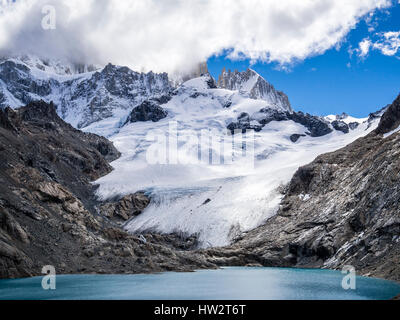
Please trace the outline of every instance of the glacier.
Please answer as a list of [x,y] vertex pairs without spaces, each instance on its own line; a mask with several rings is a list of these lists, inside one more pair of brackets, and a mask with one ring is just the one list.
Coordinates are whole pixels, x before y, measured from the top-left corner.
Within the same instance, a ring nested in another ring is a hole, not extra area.
[[[176,233],[186,235],[197,235],[201,247],[225,246],[249,231],[264,223],[267,219],[276,214],[283,196],[282,190],[299,167],[313,161],[318,155],[341,148],[373,130],[377,124],[366,119],[350,119],[359,122],[359,126],[347,134],[334,130],[330,134],[319,137],[309,137],[307,128],[293,121],[270,122],[259,132],[255,133],[254,142],[255,156],[251,165],[239,159],[229,164],[196,163],[192,153],[188,155],[187,150],[198,150],[198,139],[187,139],[183,137],[212,129],[212,134],[222,140],[227,134],[227,125],[242,113],[257,114],[259,110],[266,107],[279,110],[285,110],[282,105],[273,104],[265,100],[250,99],[244,92],[207,87],[207,77],[199,77],[183,84],[168,103],[162,106],[170,116],[156,123],[148,122],[128,124],[110,138],[123,156],[113,163],[114,171],[96,182],[99,186],[98,195],[102,200],[117,197],[141,190],[150,195],[152,199],[150,206],[138,217],[125,224],[125,229],[136,234],[151,231],[165,233]],[[148,138],[155,132],[162,136],[168,136],[171,121],[176,121],[179,135],[178,148],[179,155],[186,160],[182,163],[166,164],[149,164],[146,154],[151,147],[160,150],[167,146]],[[211,149],[217,158],[226,156],[218,147],[214,148],[206,140],[200,147],[206,150]],[[294,144],[290,139],[291,134],[300,134],[306,136]],[[227,101],[231,102],[230,107],[226,109]]]

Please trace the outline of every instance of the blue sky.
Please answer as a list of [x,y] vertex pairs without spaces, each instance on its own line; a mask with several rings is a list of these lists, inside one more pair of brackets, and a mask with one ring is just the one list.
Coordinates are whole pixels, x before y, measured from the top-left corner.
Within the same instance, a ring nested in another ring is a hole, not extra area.
[[[289,70],[283,70],[275,63],[257,63],[251,66],[249,60],[237,61],[228,60],[224,55],[210,58],[208,62],[210,71],[216,79],[224,66],[231,69],[246,70],[249,66],[260,74],[278,89],[285,92],[289,97],[294,109],[303,111],[318,115],[337,114],[345,112],[358,117],[364,117],[392,102],[400,92],[400,53],[391,56],[385,55],[379,50],[370,49],[367,55],[362,58],[356,51],[351,55],[348,50],[358,48],[361,41],[365,39],[376,41],[376,33],[382,33],[392,31],[400,31],[400,4],[376,14],[372,22],[368,22],[364,18],[346,37],[338,48],[334,48],[321,55],[309,58],[304,61],[291,66]],[[374,30],[368,29],[374,26]]]

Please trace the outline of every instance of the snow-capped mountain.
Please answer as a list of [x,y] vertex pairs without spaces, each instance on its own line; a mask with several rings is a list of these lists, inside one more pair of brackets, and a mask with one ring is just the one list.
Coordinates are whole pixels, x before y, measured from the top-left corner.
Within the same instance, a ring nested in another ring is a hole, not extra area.
[[141,73],[110,64],[98,70],[81,69],[79,73],[56,63],[41,63],[35,60],[7,59],[0,63],[0,106],[17,108],[33,100],[54,101],[60,116],[76,128],[109,137],[123,156],[113,163],[114,171],[97,181],[99,199],[108,199],[128,195],[141,190],[152,196],[152,203],[140,216],[128,222],[125,227],[129,231],[139,233],[150,230],[165,233],[183,233],[197,236],[202,247],[226,245],[244,233],[255,228],[277,212],[283,195],[281,191],[299,167],[313,160],[320,154],[338,149],[373,130],[377,125],[379,114],[363,120],[347,117],[318,117],[293,110],[286,95],[280,92],[254,71],[223,73],[217,83],[208,73],[183,83],[176,88],[172,87],[167,74]]
[[246,95],[252,99],[259,99],[267,101],[271,104],[282,108],[290,112],[292,111],[291,105],[287,96],[287,95],[280,91],[278,91],[268,82],[256,72],[251,69],[241,72],[236,70],[233,72],[224,68],[218,80],[218,87],[239,92],[244,95]]
[[135,72],[126,67],[120,67],[109,64],[104,68],[97,71],[89,71],[91,68],[82,67],[80,71],[87,71],[82,73],[76,72],[72,73],[70,67],[60,65],[56,63],[48,63],[30,58],[29,61],[20,59],[5,59],[0,64],[0,107],[7,107],[18,108],[34,100],[53,101],[57,106],[59,115],[65,120],[78,128],[83,128],[95,122],[110,118],[118,114],[121,118],[128,115],[132,108],[147,99],[161,97],[169,93],[171,89],[167,74],[143,73]]
[[100,66],[91,65],[79,63],[72,63],[68,61],[64,61],[55,59],[44,59],[37,56],[31,55],[18,55],[20,56],[8,57],[0,57],[0,63],[10,60],[14,61],[17,63],[22,63],[26,65],[31,68],[38,69],[45,72],[49,74],[64,75],[70,75],[96,71],[103,68]]

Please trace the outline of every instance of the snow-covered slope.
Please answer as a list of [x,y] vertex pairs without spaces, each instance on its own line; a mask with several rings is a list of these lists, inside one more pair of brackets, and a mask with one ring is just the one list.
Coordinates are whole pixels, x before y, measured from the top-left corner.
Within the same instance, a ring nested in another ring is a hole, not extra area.
[[[168,117],[158,122],[137,122],[126,125],[111,139],[122,154],[121,158],[113,163],[114,171],[99,180],[98,195],[104,199],[144,190],[152,196],[152,203],[140,216],[127,223],[126,229],[132,232],[142,232],[150,230],[167,233],[178,232],[198,235],[202,247],[226,245],[241,234],[254,228],[276,213],[282,196],[281,189],[290,179],[299,166],[307,164],[320,154],[338,149],[373,130],[377,123],[363,122],[347,134],[336,130],[319,137],[311,137],[309,128],[292,120],[270,121],[258,132],[251,131],[243,135],[239,132],[233,136],[237,141],[232,144],[232,136],[226,127],[244,113],[255,117],[261,109],[279,113],[288,112],[283,107],[261,100],[250,99],[237,91],[210,88],[208,76],[188,81],[174,92],[171,100],[162,106],[168,113]],[[290,139],[295,133],[302,137],[296,143]],[[243,155],[244,144],[249,154]],[[228,142],[221,149],[221,141]],[[177,152],[171,152],[175,145]]]
[[[43,61],[33,57],[25,58],[3,59],[0,63],[0,108],[8,107],[17,108],[27,104],[33,100],[38,100],[42,99],[48,102],[52,101],[57,105],[59,115],[65,120],[78,128],[83,128],[91,124],[106,119],[113,121],[113,117],[121,118],[126,117],[133,107],[149,98],[162,96],[169,93],[171,89],[167,74],[137,73],[125,67],[120,67],[109,64],[104,68],[94,72],[95,67],[75,66],[64,65],[55,61]],[[111,134],[113,130],[107,133],[103,132],[103,135]],[[119,123],[113,123],[114,129]]]

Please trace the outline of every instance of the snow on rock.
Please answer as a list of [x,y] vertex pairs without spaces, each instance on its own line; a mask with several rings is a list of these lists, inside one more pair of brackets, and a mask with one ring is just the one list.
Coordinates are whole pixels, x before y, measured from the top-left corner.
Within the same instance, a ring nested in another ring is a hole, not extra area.
[[275,88],[256,72],[253,70],[249,69],[244,72],[240,72],[236,71],[232,72],[224,68],[218,80],[218,87],[230,90],[239,91],[242,95],[247,96],[252,99],[257,99],[266,101],[291,113],[292,109],[288,97],[282,92],[275,90]]
[[126,67],[120,67],[109,64],[105,68],[95,71],[95,67],[78,66],[72,71],[72,66],[63,66],[58,62],[45,62],[33,57],[22,59],[13,58],[0,60],[0,109],[9,106],[15,109],[35,100],[53,101],[57,106],[57,110],[60,116],[75,127],[82,129],[92,124],[108,119],[107,133],[111,134],[115,132],[120,124],[122,115],[126,117],[133,108],[147,99],[160,97],[169,93],[171,89],[167,74],[139,73],[133,71]]

